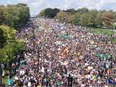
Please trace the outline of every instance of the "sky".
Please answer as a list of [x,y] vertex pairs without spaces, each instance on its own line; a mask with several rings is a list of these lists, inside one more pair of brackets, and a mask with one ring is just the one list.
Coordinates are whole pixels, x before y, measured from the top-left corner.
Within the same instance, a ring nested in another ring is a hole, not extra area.
[[30,10],[31,16],[34,16],[38,14],[41,10],[49,7],[52,8],[58,8],[62,10],[73,8],[76,9],[84,7],[87,7],[89,9],[106,10],[116,10],[116,0],[0,0],[0,4],[1,4],[5,5],[10,4],[25,3],[29,5],[28,6],[30,7]]

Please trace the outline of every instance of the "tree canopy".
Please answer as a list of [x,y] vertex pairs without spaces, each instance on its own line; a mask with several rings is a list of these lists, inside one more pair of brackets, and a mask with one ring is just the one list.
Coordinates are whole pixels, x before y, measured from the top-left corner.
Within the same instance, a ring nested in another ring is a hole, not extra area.
[[54,9],[49,8],[45,8],[47,9],[42,10],[39,14],[40,17],[55,18],[59,19],[61,22],[65,22],[70,23],[77,25],[89,27],[99,27],[99,28],[101,27],[112,28],[114,24],[116,21],[116,12],[111,10],[108,11],[104,10],[99,10],[99,11],[95,9],[91,10],[90,10],[86,8],[80,8],[76,10],[74,9],[61,10],[59,9],[55,12],[55,16],[54,13]]
[[0,29],[0,48],[3,48],[6,42],[6,37],[5,39],[4,33],[2,29]]
[[26,4],[18,3],[20,4],[12,5],[7,5],[6,7],[4,6],[0,6],[0,24],[5,24],[13,28],[17,28],[21,26],[23,24],[27,23],[27,20],[28,22],[30,15],[29,8]]
[[23,42],[17,39],[15,39],[16,29],[19,29],[17,28],[27,23],[29,19],[30,15],[29,8],[27,5],[27,4],[20,3],[15,5],[10,5],[10,4],[6,6],[0,6],[0,61],[6,63],[4,64],[8,64],[9,61],[14,61],[16,57],[17,53],[22,52],[24,49],[24,44],[22,43]]
[[[8,63],[8,59],[9,61],[14,60],[15,56],[17,52],[22,51],[24,50],[24,46],[23,46],[22,42],[16,39],[14,39],[14,38],[16,31],[16,30],[7,26],[2,26],[4,25],[0,26],[0,61],[5,62],[3,63]],[[9,58],[8,56],[9,54]]]
[[52,9],[53,8],[47,8],[43,10],[38,14],[38,16],[43,17],[54,18],[60,10],[56,8]]
[[103,22],[104,26],[106,26],[107,27],[112,25],[115,19],[113,17],[113,13],[111,12],[104,12],[103,14],[102,12],[101,18]]

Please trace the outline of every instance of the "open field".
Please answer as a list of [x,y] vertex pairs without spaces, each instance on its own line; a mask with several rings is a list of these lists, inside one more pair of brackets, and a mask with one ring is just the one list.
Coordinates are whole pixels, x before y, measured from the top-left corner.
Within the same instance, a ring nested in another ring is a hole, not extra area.
[[101,34],[111,36],[109,35],[116,34],[116,32],[111,30],[99,28],[90,28],[88,29],[92,32],[95,32],[97,34]]

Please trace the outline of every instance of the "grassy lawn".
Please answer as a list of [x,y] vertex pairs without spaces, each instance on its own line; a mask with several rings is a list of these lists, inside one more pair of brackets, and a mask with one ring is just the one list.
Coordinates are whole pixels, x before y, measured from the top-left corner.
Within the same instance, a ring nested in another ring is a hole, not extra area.
[[109,36],[113,34],[116,34],[116,32],[115,32],[111,30],[99,28],[89,28],[90,31],[95,33],[98,34],[108,35]]
[[[111,29],[107,30],[109,29],[96,28],[89,28],[90,32],[98,34],[101,34],[105,35],[110,36],[114,34],[116,34],[116,32],[112,31]],[[113,42],[116,42],[116,39],[114,39]]]

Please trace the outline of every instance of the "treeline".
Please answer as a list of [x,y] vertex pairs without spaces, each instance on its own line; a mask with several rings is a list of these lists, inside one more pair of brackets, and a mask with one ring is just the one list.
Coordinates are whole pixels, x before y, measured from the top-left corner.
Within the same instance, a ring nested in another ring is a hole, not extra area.
[[17,54],[18,55],[20,55],[24,50],[24,46],[23,42],[15,37],[15,36],[18,31],[17,29],[23,25],[24,25],[28,22],[30,15],[29,7],[26,4],[21,3],[14,5],[0,6],[0,62],[2,62],[8,65],[6,66],[9,66],[9,63],[18,60]]
[[[52,18],[56,18],[58,19],[62,22],[65,22],[70,23],[81,26],[92,27],[97,27],[102,28],[100,27],[104,28],[102,27],[107,28],[114,28],[112,27],[116,26],[115,24],[116,20],[116,12],[111,10],[109,11],[103,10],[99,10],[99,11],[95,9],[94,10],[90,10],[86,8],[82,8],[75,10],[76,9],[71,9],[63,10],[57,9],[57,12],[56,9],[47,8],[43,10],[39,13],[39,15],[37,16],[42,17]],[[55,15],[53,16],[51,17],[51,15]]]
[[60,13],[60,9],[54,8],[55,9],[49,8],[47,8],[43,10],[37,15],[40,17],[41,17],[54,18],[57,14],[59,11]]
[[9,62],[12,62],[16,60],[17,58],[17,54],[21,53],[24,49],[24,45],[22,41],[21,43],[21,41],[17,39],[13,39],[15,38],[16,30],[7,26],[1,25],[0,28],[0,61],[6,64],[9,64]]
[[4,24],[9,26],[13,28],[17,28],[21,26],[26,23],[27,23],[28,19],[29,20],[30,15],[29,6],[28,8],[27,4],[20,3],[15,5],[10,5],[10,4],[6,6],[0,6],[0,24]]

